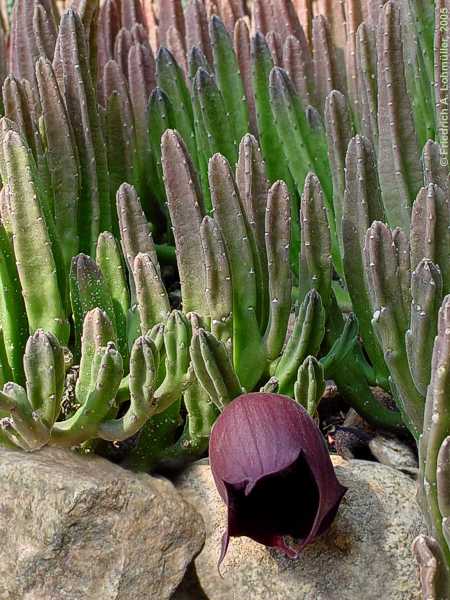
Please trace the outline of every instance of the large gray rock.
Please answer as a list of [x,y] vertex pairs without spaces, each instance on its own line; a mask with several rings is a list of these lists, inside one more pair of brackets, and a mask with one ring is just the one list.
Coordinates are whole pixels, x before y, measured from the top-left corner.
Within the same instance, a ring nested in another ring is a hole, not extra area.
[[420,595],[415,563],[411,549],[413,539],[425,528],[415,502],[415,484],[411,478],[392,468],[375,463],[355,460],[348,462],[338,457],[333,457],[337,475],[342,484],[349,488],[341,504],[338,515],[330,530],[319,540],[304,551],[298,560],[294,561],[282,557],[247,538],[233,538],[228,553],[220,569],[223,578],[218,574],[217,563],[225,520],[225,508],[216,491],[208,465],[198,463],[185,472],[177,483],[178,488],[187,500],[200,509],[206,523],[207,539],[204,549],[195,561],[195,571],[191,570],[172,600],[231,600],[235,599],[270,600],[419,600]]
[[0,449],[0,600],[163,600],[169,598],[183,577],[185,570],[204,543],[204,525],[198,513],[184,501],[170,482],[145,475],[136,475],[99,458],[84,458],[65,450],[48,449],[32,454]]

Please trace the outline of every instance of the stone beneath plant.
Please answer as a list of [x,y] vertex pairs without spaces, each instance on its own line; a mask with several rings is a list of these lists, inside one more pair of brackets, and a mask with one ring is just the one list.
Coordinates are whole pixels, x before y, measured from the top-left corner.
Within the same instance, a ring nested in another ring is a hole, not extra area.
[[369,447],[372,453],[380,463],[393,467],[413,476],[417,476],[418,472],[418,461],[411,447],[392,436],[377,434],[369,443]]
[[183,577],[186,568],[202,547],[204,540],[204,526],[198,513],[184,501],[170,482],[143,474],[133,474],[100,458],[83,457],[64,450],[48,448],[33,454],[0,449],[0,522],[2,557],[0,564],[0,599],[5,600],[112,600],[169,599]]
[[220,568],[223,579],[218,572],[217,564],[225,522],[226,509],[215,488],[210,469],[205,462],[197,463],[182,474],[176,484],[185,499],[200,510],[206,523],[207,539],[203,551],[195,560],[195,565],[173,596],[173,600],[230,600],[235,597],[256,600],[351,600],[419,600],[420,594],[415,562],[411,548],[414,539],[425,527],[415,500],[416,486],[410,477],[390,467],[365,461],[347,461],[334,456],[333,461],[338,479],[348,490],[341,504],[336,518],[329,531],[313,545],[305,549],[298,560],[290,560],[244,537],[232,540],[227,555]]

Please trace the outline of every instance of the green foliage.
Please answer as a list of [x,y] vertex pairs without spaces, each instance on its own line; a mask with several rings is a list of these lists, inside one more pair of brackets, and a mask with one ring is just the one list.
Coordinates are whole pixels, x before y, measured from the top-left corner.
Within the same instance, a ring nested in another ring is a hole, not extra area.
[[[252,40],[235,10],[210,18],[196,2],[185,9],[167,6],[160,16],[161,47],[154,46],[151,27],[138,1],[116,10],[109,2],[96,14],[95,4],[76,3],[60,18],[51,1],[34,0],[32,20],[20,0],[14,10],[11,61],[13,76],[6,79],[3,92],[6,117],[2,127],[1,175],[5,186],[2,195],[2,315],[4,378],[24,384],[22,360],[27,334],[42,328],[56,336],[82,366],[78,387],[84,404],[93,374],[84,366],[95,358],[94,343],[81,334],[88,314],[96,310],[104,348],[111,342],[119,349],[125,376],[116,397],[130,403],[131,357],[139,336],[154,336],[162,355],[157,370],[159,413],[184,403],[187,416],[183,441],[202,448],[214,418],[207,392],[189,371],[188,345],[203,330],[224,347],[239,388],[256,389],[274,377],[281,392],[293,395],[298,372],[309,355],[326,354],[327,377],[349,350],[355,359],[350,398],[353,403],[364,389],[364,414],[391,426],[398,417],[382,410],[370,394],[369,383],[387,384],[386,367],[371,330],[370,318],[360,319],[370,365],[355,337],[343,352],[345,328],[333,293],[335,272],[343,276],[341,251],[346,251],[341,221],[349,186],[343,172],[347,145],[359,121],[359,89],[352,89],[352,104],[346,101],[345,71],[336,68],[335,53],[340,51],[336,23],[319,17],[305,34],[291,3],[280,4],[281,18],[254,13],[258,30]],[[171,313],[172,295],[165,282],[176,257],[183,313]],[[289,342],[285,343],[294,296],[298,293],[300,301]],[[361,268],[354,273],[349,291],[360,289]],[[428,151],[428,173],[435,173],[432,148]],[[174,440],[171,457],[183,448]],[[372,217],[371,213],[359,226],[361,233]],[[258,137],[247,134],[250,126]]]
[[[243,3],[223,2],[216,9],[197,1],[160,3],[158,47],[153,10],[139,2],[76,2],[61,16],[52,0],[16,0],[9,25],[0,25],[0,74],[3,118],[0,122],[0,358],[1,443],[30,450],[49,444],[74,446],[100,439],[117,441],[139,433],[128,463],[146,469],[161,461],[176,463],[204,454],[217,412],[243,390],[272,389],[294,397],[315,415],[325,378],[333,378],[345,399],[375,426],[408,427],[420,445],[422,500],[431,535],[416,542],[416,553],[422,566],[432,558],[437,566],[425,593],[437,596],[449,581],[448,438],[446,395],[448,296],[450,292],[448,129],[445,125],[448,92],[440,58],[450,38],[439,22],[449,0],[328,3],[326,15],[312,15],[312,3],[306,3],[300,20],[291,0],[276,3],[276,11],[259,1],[250,15]],[[64,374],[72,361],[81,368],[71,407],[63,405]],[[371,391],[375,384],[392,393],[400,412],[382,407]]]

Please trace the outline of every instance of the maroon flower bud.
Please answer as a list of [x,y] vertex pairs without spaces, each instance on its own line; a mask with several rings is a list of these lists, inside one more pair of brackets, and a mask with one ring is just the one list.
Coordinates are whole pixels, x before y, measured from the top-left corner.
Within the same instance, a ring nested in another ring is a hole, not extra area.
[[[240,396],[227,406],[213,427],[209,452],[211,469],[218,491],[228,508],[228,524],[224,536],[219,565],[226,553],[230,537],[246,536],[267,546],[277,548],[289,557],[297,557],[300,551],[328,528],[336,515],[340,502],[346,490],[337,480],[323,437],[314,422],[303,407],[287,397],[268,393],[253,393]],[[287,543],[286,536],[295,539],[295,545]]]

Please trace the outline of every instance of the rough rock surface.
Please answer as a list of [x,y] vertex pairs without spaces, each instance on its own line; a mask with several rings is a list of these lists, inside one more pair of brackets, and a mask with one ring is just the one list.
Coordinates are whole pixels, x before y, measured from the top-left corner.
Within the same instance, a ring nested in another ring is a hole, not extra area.
[[64,450],[48,449],[32,454],[0,449],[0,600],[167,600],[181,581],[188,565],[201,548],[204,541],[204,525],[198,513],[183,500],[170,482],[145,475],[136,475],[99,458],[85,458]]
[[217,572],[217,563],[225,518],[225,509],[215,489],[208,464],[196,463],[182,475],[176,485],[184,497],[201,511],[206,524],[207,540],[204,549],[195,561],[195,568],[191,570],[175,594],[173,600],[397,600],[420,600],[420,595],[415,563],[411,549],[413,539],[425,528],[415,501],[415,484],[410,477],[390,467],[371,462],[353,460],[348,462],[338,457],[332,457],[338,478],[348,489],[332,527],[322,538],[304,551],[298,560],[294,561],[282,557],[247,538],[232,539],[228,553],[220,569],[223,579]]
[[417,476],[418,472],[418,461],[412,449],[407,445],[394,437],[378,434],[369,443],[369,447],[372,453],[380,463],[390,466],[413,476]]

